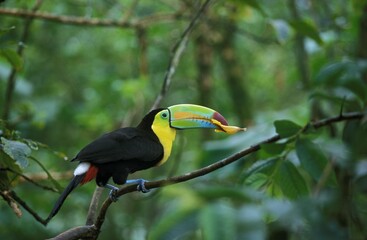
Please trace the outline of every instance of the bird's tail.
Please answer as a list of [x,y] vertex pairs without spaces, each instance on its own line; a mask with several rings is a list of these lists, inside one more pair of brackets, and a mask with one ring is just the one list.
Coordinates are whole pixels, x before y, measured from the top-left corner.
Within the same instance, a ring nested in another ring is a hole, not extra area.
[[51,212],[47,218],[46,220],[46,224],[57,214],[65,200],[68,195],[82,182],[85,176],[85,174],[80,174],[82,175],[76,175],[71,181],[62,193],[55,204]]

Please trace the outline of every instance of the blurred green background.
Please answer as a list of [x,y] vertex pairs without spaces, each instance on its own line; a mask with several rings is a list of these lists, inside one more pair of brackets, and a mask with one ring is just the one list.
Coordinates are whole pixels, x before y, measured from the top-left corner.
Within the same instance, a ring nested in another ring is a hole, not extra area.
[[[82,147],[101,134],[123,126],[135,126],[149,110],[160,90],[175,45],[203,2],[191,0],[178,1],[118,0],[15,1],[5,0],[0,3],[0,110],[1,115],[0,188],[3,197],[0,203],[0,239],[43,239],[52,237],[70,228],[85,224],[88,208],[95,186],[93,182],[76,189],[68,198],[60,212],[46,228],[21,207],[22,217],[16,217],[16,207],[10,207],[3,194],[11,190],[43,219],[47,216],[59,194],[27,182],[21,174],[44,186],[59,190],[67,185],[76,164],[64,160],[73,158]],[[311,121],[340,115],[340,111],[362,111],[366,110],[367,90],[367,2],[356,0],[312,1],[308,0],[260,1],[246,0],[212,1],[192,32],[167,94],[162,103],[162,107],[182,103],[201,104],[218,110],[233,125],[246,126],[249,131],[233,136],[196,130],[179,132],[170,161],[160,167],[136,173],[133,177],[156,180],[189,172],[214,162],[275,135],[274,121],[281,119],[286,129],[298,129]],[[279,144],[266,147],[233,164],[197,179],[152,191],[148,194],[134,193],[125,195],[109,209],[99,239],[331,239],[366,239],[367,235],[367,129],[364,121],[355,120],[342,122],[306,133],[295,131]],[[93,19],[126,21],[126,26],[90,26]],[[86,20],[84,24],[65,23],[65,18],[49,20],[46,13],[58,16],[77,16]],[[38,1],[37,16],[31,20],[21,15],[21,10],[31,11]],[[13,71],[15,84],[14,91],[7,91]],[[10,157],[7,146],[17,150],[16,154]],[[14,8],[18,10],[11,14],[1,10]],[[24,47],[21,53],[16,49]]]

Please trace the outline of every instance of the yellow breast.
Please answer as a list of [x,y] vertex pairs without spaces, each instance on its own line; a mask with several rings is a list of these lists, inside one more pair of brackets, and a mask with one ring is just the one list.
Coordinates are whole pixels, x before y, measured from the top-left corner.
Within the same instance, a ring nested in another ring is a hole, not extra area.
[[168,123],[166,124],[162,121],[157,122],[155,121],[152,125],[152,129],[154,133],[155,133],[163,147],[164,151],[164,154],[162,159],[157,165],[157,166],[161,165],[167,161],[171,153],[172,146],[175,139],[176,134],[176,130],[170,127]]

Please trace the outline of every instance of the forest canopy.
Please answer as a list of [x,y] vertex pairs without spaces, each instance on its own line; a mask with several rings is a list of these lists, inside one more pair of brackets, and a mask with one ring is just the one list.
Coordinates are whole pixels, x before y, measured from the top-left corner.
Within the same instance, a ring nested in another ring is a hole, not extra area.
[[[367,1],[361,0],[310,1],[306,0],[262,1],[244,0],[188,0],[178,1],[118,0],[14,1],[0,1],[0,202],[1,215],[0,238],[5,239],[41,239],[57,237],[61,239],[317,239],[365,239],[367,235],[367,134],[366,115],[367,91]],[[102,134],[122,127],[135,126],[153,108],[166,107],[183,103],[198,104],[218,110],[231,124],[246,127],[246,132],[230,135],[204,130],[179,131],[169,160],[162,166],[133,174],[132,178],[143,178],[150,181],[145,185],[152,190],[144,195],[131,185],[120,186],[118,202],[111,203],[106,189],[97,188],[94,181],[77,188],[67,199],[57,216],[45,227],[45,219],[62,191],[71,179],[77,163],[69,162],[83,147]]]

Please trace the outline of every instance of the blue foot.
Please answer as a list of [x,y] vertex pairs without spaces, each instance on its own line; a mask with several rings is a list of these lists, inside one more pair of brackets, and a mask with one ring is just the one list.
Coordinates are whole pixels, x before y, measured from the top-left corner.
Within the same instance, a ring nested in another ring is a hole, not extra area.
[[145,187],[145,184],[147,181],[143,179],[131,179],[133,180],[128,180],[127,179],[126,184],[137,184],[137,191],[143,192],[144,193],[148,193],[150,190]]
[[107,183],[104,187],[112,190],[109,193],[109,199],[110,197],[111,201],[115,202],[119,199],[118,198],[116,195],[119,189],[119,188],[116,187],[112,185],[108,184]]

